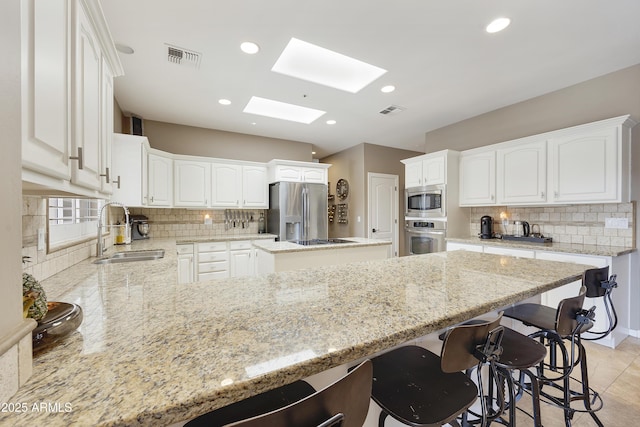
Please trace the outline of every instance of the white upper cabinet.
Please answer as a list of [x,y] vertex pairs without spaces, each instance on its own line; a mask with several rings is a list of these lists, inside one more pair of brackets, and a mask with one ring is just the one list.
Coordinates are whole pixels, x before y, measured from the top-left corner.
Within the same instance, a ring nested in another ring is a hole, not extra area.
[[551,153],[549,157],[551,174],[550,188],[553,202],[575,202],[579,201],[608,202],[622,201],[620,191],[620,170],[621,164],[620,153],[623,149],[619,144],[619,131],[615,126],[600,129],[587,131],[551,139],[549,143]]
[[268,182],[270,183],[282,181],[318,183],[327,184],[328,178],[328,168],[332,165],[322,163],[304,162],[285,160],[275,159],[268,162]]
[[174,160],[174,206],[183,207],[205,207],[209,205],[211,190],[210,163],[197,161],[185,160]]
[[447,157],[446,153],[440,152],[407,159],[402,161],[405,165],[405,188],[417,187],[421,186],[446,184],[446,164]]
[[212,190],[212,206],[217,207],[232,207],[239,208],[241,205],[242,191],[242,166],[237,164],[217,163],[212,163],[212,172],[211,176],[212,182],[211,186]]
[[93,197],[108,197],[112,189],[110,181],[111,155],[111,135],[113,131],[113,78],[124,73],[119,60],[98,0],[55,0],[47,1],[25,0],[23,12],[24,35],[22,49],[25,66],[23,73],[23,137],[22,146],[23,168],[23,191],[46,189],[48,194],[62,193]]
[[111,181],[113,186],[113,193],[111,199],[131,207],[147,205],[147,168],[149,144],[147,138],[142,136],[119,134],[114,134],[113,139]]
[[544,140],[527,143],[497,149],[497,174],[496,178],[497,188],[497,204],[533,204],[545,202],[547,194],[547,172],[546,168],[547,160],[547,144]]
[[268,194],[267,171],[266,166],[255,166],[243,165],[242,170],[242,184],[243,206],[244,207],[268,208]]
[[42,1],[31,0],[23,2],[23,26],[26,31],[22,43],[22,56],[26,66],[23,70],[24,89],[23,94],[22,150],[23,168],[39,172],[51,177],[69,180],[71,176],[69,167],[70,139],[70,77],[71,57],[70,53],[71,15],[69,0],[58,0]]
[[173,180],[173,160],[169,157],[153,153],[149,153],[148,158],[148,204],[151,206],[172,206]]
[[72,142],[72,152],[79,157],[77,164],[72,166],[72,182],[79,185],[97,190],[101,189],[100,164],[100,132],[101,110],[100,106],[101,88],[101,51],[89,19],[83,7],[78,7],[78,25],[76,35],[75,63],[76,67],[75,74],[75,114],[74,119],[75,127]]
[[[482,206],[496,203],[492,196],[492,188],[497,188],[497,203],[503,205],[545,205],[575,203],[621,203],[630,201],[631,175],[630,167],[631,149],[631,129],[636,123],[627,115],[532,136],[463,152],[460,159],[460,204],[466,206]],[[492,153],[497,153],[497,165],[491,162]]]
[[212,207],[225,207],[246,208],[250,207],[263,208],[268,208],[268,197],[267,168],[262,165],[255,165],[224,163],[212,163]]
[[464,153],[460,156],[460,187],[459,198],[460,206],[474,206],[491,205],[496,203],[496,179],[495,172],[496,154],[495,150],[489,150],[480,152]]

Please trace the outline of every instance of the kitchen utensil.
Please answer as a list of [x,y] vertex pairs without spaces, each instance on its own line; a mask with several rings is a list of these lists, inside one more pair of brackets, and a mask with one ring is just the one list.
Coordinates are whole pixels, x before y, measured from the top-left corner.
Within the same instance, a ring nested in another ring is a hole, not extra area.
[[519,220],[514,222],[514,234],[513,232],[514,237],[529,237],[530,235],[530,226],[528,222],[526,221],[519,221]]
[[536,237],[542,237],[540,229],[540,226],[537,224],[532,224],[531,227],[531,236]]
[[484,216],[482,217],[481,218],[481,232],[480,237],[483,239],[489,239],[494,238],[493,227],[493,221],[492,217],[488,216]]

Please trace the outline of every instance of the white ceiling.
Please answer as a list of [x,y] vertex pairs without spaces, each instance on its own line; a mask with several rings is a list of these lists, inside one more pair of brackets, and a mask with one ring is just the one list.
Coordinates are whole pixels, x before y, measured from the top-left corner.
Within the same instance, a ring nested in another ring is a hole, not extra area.
[[[368,0],[226,0],[101,0],[114,41],[134,48],[134,55],[119,54],[126,74],[115,79],[115,96],[123,111],[153,120],[313,143],[317,159],[363,142],[424,152],[425,132],[623,68],[640,63],[640,0],[410,0],[390,1]],[[386,69],[387,73],[355,95],[269,71],[292,36]],[[241,112],[252,95],[327,111],[323,117],[308,125],[251,115]],[[166,43],[202,53],[200,68],[181,66],[168,62]],[[513,21],[504,32],[488,35],[483,29],[494,17],[507,16]],[[245,55],[238,47],[244,40],[258,43],[262,50],[256,55]],[[392,103],[407,108],[396,115],[385,116],[378,113]],[[380,88],[390,83],[398,88],[391,94],[381,93]],[[219,98],[231,99],[229,107],[218,104]],[[334,118],[338,123],[331,126],[324,122]]]

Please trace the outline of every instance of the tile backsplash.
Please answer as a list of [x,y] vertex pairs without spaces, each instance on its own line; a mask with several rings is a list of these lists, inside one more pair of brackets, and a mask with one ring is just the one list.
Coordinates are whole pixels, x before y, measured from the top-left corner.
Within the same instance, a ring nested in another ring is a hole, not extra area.
[[[130,208],[130,214],[145,215],[149,221],[149,237],[173,238],[196,237],[214,237],[227,235],[258,234],[258,221],[260,213],[264,213],[266,221],[266,210],[258,209],[231,209],[227,210],[168,208]],[[225,212],[228,212],[230,219],[235,214],[238,219],[243,215],[250,220],[244,226],[237,220],[235,228],[230,221],[225,227]],[[206,214],[211,220],[211,224],[205,224]]]
[[[608,246],[635,247],[635,202],[615,204],[597,204],[543,207],[516,207],[498,206],[470,208],[470,232],[471,236],[480,234],[480,218],[485,215],[491,216],[494,221],[494,233],[514,234],[512,228],[515,220],[527,221],[531,225],[536,224],[540,227],[540,231],[544,236],[552,237],[554,242],[565,243],[590,244]],[[628,229],[605,228],[605,218],[626,218],[628,222]],[[509,228],[505,233],[500,216],[502,212],[506,212],[509,223]]]

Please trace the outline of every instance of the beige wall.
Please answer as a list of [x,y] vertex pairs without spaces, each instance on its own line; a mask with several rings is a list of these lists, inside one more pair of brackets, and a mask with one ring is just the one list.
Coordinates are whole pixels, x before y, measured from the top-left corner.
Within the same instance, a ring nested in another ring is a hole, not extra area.
[[312,145],[307,143],[222,131],[147,120],[144,120],[144,132],[153,148],[177,154],[205,156],[209,157],[262,162],[267,162],[273,159],[281,159],[301,161],[312,161]]
[[[337,218],[329,226],[329,237],[367,237],[368,223],[367,225],[368,185],[367,176],[369,172],[398,175],[399,181],[398,201],[399,205],[399,240],[398,245],[400,256],[404,255],[403,211],[404,207],[404,166],[400,160],[416,156],[424,153],[398,149],[371,144],[364,143],[322,159],[322,163],[330,163],[329,174],[330,190],[331,194],[335,194],[335,186],[339,178],[347,179],[350,186],[349,197],[344,201],[334,200],[329,204],[348,203],[349,207],[348,224],[337,224]],[[356,221],[359,215],[360,222]]]
[[640,120],[640,64],[554,92],[481,115],[426,133],[425,138],[425,152],[429,153],[443,149],[464,150],[563,128],[627,114],[631,114],[636,120]]
[[[463,150],[599,120],[629,114],[636,120],[640,120],[640,64],[532,99],[500,109],[426,133],[425,138],[425,152],[432,152],[447,148],[459,150]],[[639,256],[637,252],[631,254],[631,329],[640,330],[640,267]],[[640,200],[640,124],[633,129],[632,162],[632,200]],[[637,208],[635,222],[639,220]],[[640,247],[640,242],[636,240],[636,247]]]

